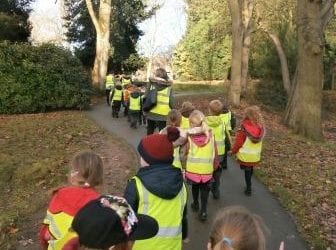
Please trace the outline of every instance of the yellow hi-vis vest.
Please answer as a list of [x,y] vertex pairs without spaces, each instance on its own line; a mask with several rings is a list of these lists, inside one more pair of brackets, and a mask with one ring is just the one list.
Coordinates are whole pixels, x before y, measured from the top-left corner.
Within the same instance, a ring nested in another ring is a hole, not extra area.
[[192,140],[190,137],[188,138],[189,144],[189,148],[186,165],[186,171],[190,173],[199,174],[212,174],[214,170],[213,163],[215,155],[215,149],[214,136],[211,136],[210,140],[209,141],[205,146],[201,147],[197,146]]
[[153,194],[147,190],[138,177],[133,177],[136,183],[137,190],[139,195],[139,204],[137,213],[147,215],[153,217],[158,222],[159,230],[155,237],[145,240],[135,241],[133,248],[133,250],[182,250],[182,222],[183,214],[187,199],[187,192],[184,184],[179,194],[174,198],[169,200],[163,199]]
[[122,99],[122,90],[114,89],[113,99],[111,100],[116,101],[121,101]]
[[175,147],[174,150],[174,159],[172,164],[174,167],[182,169],[182,166],[180,158],[180,147]]
[[182,116],[181,118],[181,122],[180,127],[181,128],[185,130],[189,129],[190,127],[189,123],[189,119]]
[[226,138],[225,126],[222,122],[219,126],[215,127],[211,127],[209,126],[211,128],[214,135],[217,147],[218,155],[224,155],[225,153],[225,136]]
[[227,130],[228,131],[232,131],[231,122],[231,111],[228,111],[230,112],[224,114],[220,114],[220,117],[225,126]]
[[150,113],[153,113],[166,116],[169,112],[170,110],[169,103],[169,99],[171,88],[172,87],[167,87],[160,91],[157,91],[157,102],[156,106],[152,109],[151,108]]
[[123,87],[126,86],[126,85],[131,83],[131,81],[132,80],[123,78],[122,81],[122,85]]
[[105,88],[107,89],[111,89],[113,87],[114,83],[113,79],[113,75],[110,74],[106,76]]
[[48,229],[51,234],[55,239],[51,240],[48,241],[48,250],[62,250],[66,243],[67,243],[72,239],[78,237],[78,236],[75,232],[70,230],[73,219],[73,216],[71,216],[63,212],[55,214],[53,214],[48,211],[47,210],[47,215],[43,222],[43,223],[48,225]]
[[262,142],[254,143],[247,137],[243,145],[239,150],[236,155],[237,158],[242,162],[247,162],[251,163],[255,162],[259,162],[261,158]]
[[141,97],[139,96],[136,98],[132,98],[134,97],[130,96],[129,101],[130,101],[129,110],[136,111],[140,111],[141,107]]

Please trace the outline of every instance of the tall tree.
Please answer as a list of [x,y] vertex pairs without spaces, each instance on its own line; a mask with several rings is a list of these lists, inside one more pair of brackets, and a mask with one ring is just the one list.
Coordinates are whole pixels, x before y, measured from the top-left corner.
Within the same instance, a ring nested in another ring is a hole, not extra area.
[[240,103],[241,88],[242,70],[242,65],[243,43],[243,35],[242,14],[241,16],[242,10],[242,6],[243,0],[229,0],[229,3],[232,21],[232,49],[231,72],[231,81],[229,93],[229,100],[233,106],[238,106]]
[[20,41],[21,42],[27,41],[30,34],[30,26],[28,20],[30,10],[31,12],[30,4],[35,0],[0,0],[0,40]]
[[251,23],[252,14],[253,8],[253,0],[229,0],[229,4],[230,8],[232,23],[232,50],[231,73],[231,81],[229,95],[229,99],[231,103],[235,106],[239,106],[242,92],[242,88],[245,92],[247,86],[248,72],[249,50],[251,39],[250,35],[252,30]]
[[92,81],[94,86],[103,89],[104,87],[105,78],[107,71],[107,67],[109,55],[110,43],[109,44],[110,36],[110,29],[111,5],[111,0],[99,0],[99,10],[97,14],[93,7],[92,0],[85,0],[88,11],[95,28],[96,34],[96,49],[94,65],[92,71]]
[[[109,37],[110,46],[108,52],[109,61],[108,62],[108,70],[112,70],[115,72],[119,72],[123,69],[126,71],[133,71],[142,65],[143,61],[139,57],[136,52],[136,43],[142,34],[137,25],[138,23],[147,18],[152,14],[151,10],[147,12],[145,10],[145,6],[141,0],[130,0],[126,1],[120,0],[111,0],[110,27],[110,39]],[[94,67],[96,48],[96,30],[86,7],[86,2],[75,0],[65,0],[65,4],[67,11],[66,19],[68,31],[67,35],[68,39],[75,47],[75,53],[86,66],[92,68]],[[92,1],[92,7],[95,13],[99,13],[99,1]]]
[[322,1],[320,0],[297,0],[297,7],[298,49],[298,57],[296,77],[291,87],[291,94],[287,105],[285,121],[295,132],[311,139],[318,140],[322,138],[321,113],[323,78],[323,58],[325,41],[324,40],[324,31],[328,23],[334,14],[334,7],[335,1],[329,0]]

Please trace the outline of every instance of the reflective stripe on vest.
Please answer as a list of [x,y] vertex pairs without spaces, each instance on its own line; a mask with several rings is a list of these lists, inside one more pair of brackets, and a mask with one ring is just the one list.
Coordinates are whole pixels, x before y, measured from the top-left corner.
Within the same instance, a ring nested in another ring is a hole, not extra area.
[[185,129],[185,130],[190,128],[189,121],[189,119],[182,116],[181,121],[180,128]]
[[243,145],[239,150],[236,155],[237,158],[242,162],[247,162],[251,163],[255,162],[259,162],[261,158],[261,156],[262,142],[254,143],[247,137]]
[[182,249],[182,227],[181,223],[183,216],[184,208],[187,200],[186,191],[184,184],[179,194],[174,198],[169,200],[163,199],[149,192],[138,177],[133,177],[136,183],[137,190],[139,195],[139,204],[137,213],[148,215],[156,219],[159,225],[159,230],[157,235],[151,239],[136,241],[133,247],[133,250],[147,250],[151,249],[160,250],[165,250],[170,249],[175,250]]
[[157,102],[155,107],[150,110],[151,113],[167,116],[170,110],[169,103],[169,98],[171,89],[172,88],[168,87],[160,91],[157,91]]
[[122,99],[122,90],[115,89],[114,91],[113,98],[112,100],[115,101],[121,101]]
[[188,138],[189,144],[189,148],[186,165],[186,171],[191,173],[200,174],[212,174],[213,172],[213,163],[215,155],[215,153],[214,136],[211,136],[211,138],[208,143],[204,146],[203,147],[199,147],[194,143],[190,137]]
[[230,112],[224,114],[220,114],[220,117],[225,126],[227,130],[228,131],[232,131],[231,122],[231,111],[228,111]]
[[141,104],[141,99],[139,95],[137,98],[133,98],[131,95],[129,99],[130,101],[129,109],[135,111],[140,111],[141,107],[140,102]]
[[172,165],[177,168],[180,168],[181,170],[182,166],[180,158],[180,147],[176,147],[175,149],[174,147],[174,159]]
[[107,74],[106,79],[105,85],[106,89],[111,89],[114,84],[113,77],[112,75],[108,75]]
[[46,217],[43,222],[43,223],[48,225],[48,229],[51,234],[51,235],[55,238],[48,241],[48,250],[62,250],[65,245],[72,239],[78,237],[78,236],[74,231],[70,231],[72,220],[73,222],[73,216],[71,216],[63,212],[55,214],[53,214],[48,211]]

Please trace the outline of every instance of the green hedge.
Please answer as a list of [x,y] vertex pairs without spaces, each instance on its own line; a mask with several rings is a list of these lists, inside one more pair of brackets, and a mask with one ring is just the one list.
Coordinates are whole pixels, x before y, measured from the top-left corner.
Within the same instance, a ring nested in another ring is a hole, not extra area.
[[8,42],[2,42],[0,45],[0,113],[5,114],[42,112],[53,110],[74,108],[79,109],[85,108],[89,103],[92,91],[90,85],[88,74],[82,66],[81,62],[67,50],[48,44],[36,47],[28,44],[12,44]]

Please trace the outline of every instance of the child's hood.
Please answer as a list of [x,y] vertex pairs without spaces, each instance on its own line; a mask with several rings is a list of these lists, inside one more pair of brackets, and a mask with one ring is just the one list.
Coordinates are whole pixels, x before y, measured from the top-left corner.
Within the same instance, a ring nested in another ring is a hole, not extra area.
[[209,127],[214,128],[220,126],[222,124],[222,120],[221,120],[220,116],[210,116],[206,117],[206,122]]
[[259,142],[263,139],[264,135],[264,128],[254,123],[248,119],[245,119],[242,123],[242,128],[246,135],[251,141],[255,143]]
[[54,195],[49,205],[48,210],[52,213],[57,213],[64,212],[72,216],[74,216],[84,205],[90,201],[99,197],[99,193],[92,188],[82,187],[71,186],[69,187],[64,187],[57,190]]
[[141,181],[144,186],[152,193],[157,196],[164,199],[172,199],[176,197],[179,193],[183,185],[183,178],[180,169],[171,166],[167,164],[153,165],[141,168],[140,169],[137,174],[137,176]]

